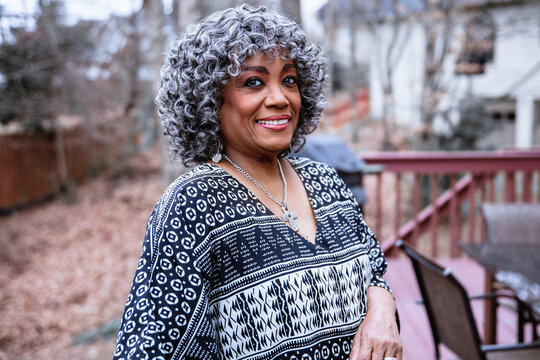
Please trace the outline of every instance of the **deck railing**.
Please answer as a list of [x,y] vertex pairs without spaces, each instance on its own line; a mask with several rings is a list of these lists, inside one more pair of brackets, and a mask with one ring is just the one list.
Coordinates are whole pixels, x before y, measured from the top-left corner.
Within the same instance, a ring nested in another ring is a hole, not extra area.
[[[421,236],[433,257],[446,256],[455,257],[461,255],[456,243],[483,241],[483,227],[479,210],[482,202],[539,202],[540,151],[505,150],[493,152],[388,152],[361,154],[362,159],[371,165],[380,165],[382,171],[367,173],[365,182],[374,184],[368,195],[370,199],[367,205],[367,213],[368,221],[381,241],[382,249],[390,256],[397,240],[402,239],[407,242],[416,243]],[[443,227],[449,234],[446,239],[439,237]],[[441,187],[441,180],[445,180],[447,186]],[[428,204],[422,208],[422,202]]]

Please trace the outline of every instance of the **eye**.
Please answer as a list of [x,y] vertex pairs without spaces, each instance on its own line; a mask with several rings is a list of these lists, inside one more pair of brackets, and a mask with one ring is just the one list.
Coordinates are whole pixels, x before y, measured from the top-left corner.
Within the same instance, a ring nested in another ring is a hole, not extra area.
[[297,78],[294,76],[288,76],[283,79],[282,83],[286,85],[296,85],[297,83]]
[[255,88],[263,85],[263,81],[260,79],[256,77],[252,77],[254,78],[250,78],[245,81],[244,86],[249,87]]

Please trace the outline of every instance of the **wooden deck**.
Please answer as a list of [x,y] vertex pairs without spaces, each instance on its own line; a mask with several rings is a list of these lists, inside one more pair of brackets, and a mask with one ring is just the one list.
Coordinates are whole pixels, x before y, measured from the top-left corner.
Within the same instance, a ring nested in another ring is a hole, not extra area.
[[[404,355],[403,360],[434,359],[434,345],[428,320],[424,308],[416,302],[420,297],[419,291],[410,260],[406,258],[388,258],[389,267],[385,277],[390,284],[396,298],[401,321],[401,336],[404,348]],[[438,260],[443,266],[450,267],[455,275],[463,284],[470,295],[483,293],[484,283],[484,272],[481,266],[467,258],[453,258],[455,259]],[[516,332],[517,318],[511,310],[503,307],[498,310],[498,329],[497,339],[500,344],[516,343]],[[483,327],[483,300],[475,300],[472,304],[477,325],[482,337]],[[456,359],[455,355],[447,349],[441,349],[442,359]],[[526,339],[530,334],[526,330]]]

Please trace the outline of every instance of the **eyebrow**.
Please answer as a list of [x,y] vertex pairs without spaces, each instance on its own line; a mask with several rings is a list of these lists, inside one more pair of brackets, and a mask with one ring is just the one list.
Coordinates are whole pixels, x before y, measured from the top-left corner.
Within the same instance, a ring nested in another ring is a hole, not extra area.
[[294,68],[295,70],[295,65],[291,63],[288,63],[284,65],[281,71],[282,73],[290,69],[290,68]]
[[266,67],[262,66],[249,66],[245,67],[242,67],[242,72],[249,71],[253,71],[269,75],[270,74],[269,71]]
[[[270,75],[269,71],[266,67],[262,66],[245,66],[247,67],[242,67],[242,71],[253,71],[261,73],[268,75]],[[285,72],[291,68],[295,68],[294,64],[290,63],[288,63],[283,66],[281,73]]]

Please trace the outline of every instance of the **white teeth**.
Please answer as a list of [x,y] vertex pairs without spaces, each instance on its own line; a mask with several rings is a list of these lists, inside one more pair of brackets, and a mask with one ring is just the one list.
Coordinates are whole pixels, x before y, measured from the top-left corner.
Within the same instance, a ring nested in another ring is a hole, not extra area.
[[281,119],[283,120],[269,120],[271,121],[258,120],[257,122],[261,124],[268,125],[280,125],[285,124],[290,120],[286,119]]

